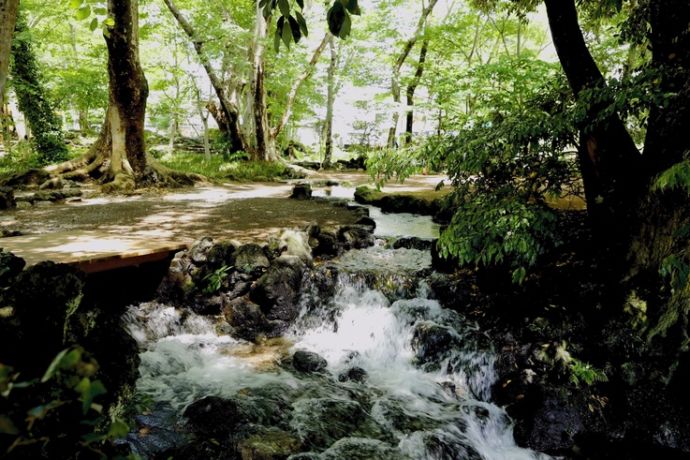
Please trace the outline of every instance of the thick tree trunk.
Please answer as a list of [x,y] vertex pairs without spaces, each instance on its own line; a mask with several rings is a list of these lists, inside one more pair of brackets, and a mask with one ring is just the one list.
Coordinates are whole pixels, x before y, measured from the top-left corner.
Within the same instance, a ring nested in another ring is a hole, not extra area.
[[391,81],[391,89],[394,105],[394,109],[391,126],[389,130],[387,142],[388,147],[394,147],[396,143],[397,129],[400,118],[401,100],[400,77],[401,68],[421,35],[429,16],[432,12],[438,0],[430,0],[428,5],[424,7],[421,15],[418,21],[414,34],[403,45],[402,51],[398,56],[393,66]]
[[65,160],[68,154],[62,131],[62,121],[55,113],[51,104],[48,100],[47,92],[40,78],[38,65],[33,49],[25,16],[20,13],[17,18],[12,49],[14,60],[12,71],[15,92],[17,96],[19,108],[25,115],[28,124],[34,136],[35,146],[43,163],[51,163]]
[[183,16],[176,6],[173,0],[163,0],[179,25],[191,41],[193,45],[198,58],[204,69],[218,98],[220,105],[220,110],[211,111],[218,124],[220,130],[228,136],[233,152],[247,150],[246,142],[240,128],[240,119],[238,107],[232,100],[232,94],[236,91],[227,87],[223,81],[213,68],[207,55],[204,50],[205,41],[201,40],[189,21]]
[[[579,161],[584,183],[589,215],[599,242],[605,247],[626,247],[636,198],[640,192],[641,156],[620,118],[615,114],[604,116],[601,111],[608,106],[608,101],[589,105],[587,115],[582,125],[579,152]],[[579,25],[575,0],[545,0],[553,41],[562,66],[576,98],[583,99],[586,90],[602,90],[606,88],[606,82],[589,51]]]
[[[667,96],[663,105],[651,106],[643,159],[645,175],[644,185],[649,191],[638,204],[639,222],[630,252],[633,272],[643,279],[655,279],[665,261],[675,259],[680,265],[675,269],[680,271],[683,264],[690,264],[690,243],[687,230],[690,226],[690,209],[687,205],[689,192],[683,186],[672,189],[656,190],[653,185],[659,174],[672,167],[690,159],[690,137],[685,134],[690,123],[690,30],[690,3],[682,0],[652,0],[650,4],[652,59],[653,67],[660,71],[659,92]],[[669,299],[661,293],[655,297],[663,302],[648,302],[647,314],[652,325],[656,324],[653,333],[666,334],[670,328],[675,327],[674,351],[678,350],[677,341],[690,341],[687,326],[690,318],[690,283],[686,282],[683,286],[676,286],[671,290]],[[677,359],[674,352],[672,359]]]
[[419,58],[413,80],[409,84],[406,91],[407,104],[408,108],[406,116],[406,134],[405,138],[406,144],[411,143],[413,135],[414,117],[414,95],[423,74],[429,43],[429,39],[424,39],[420,52]]
[[336,48],[335,42],[332,38],[329,43],[330,53],[330,60],[327,72],[327,107],[325,124],[324,128],[325,138],[325,149],[322,167],[326,168],[330,167],[332,161],[333,145],[333,125],[334,109],[336,86],[335,77],[338,61],[338,54]]
[[4,149],[7,142],[9,142],[8,136],[9,130],[7,126],[5,106],[6,85],[8,76],[13,34],[15,29],[19,6],[19,0],[0,0],[0,149]]
[[256,148],[253,154],[253,159],[263,161],[273,161],[278,159],[275,144],[273,141],[268,123],[268,118],[266,100],[266,93],[264,83],[264,65],[265,43],[267,32],[267,22],[263,15],[258,1],[256,4],[256,18],[252,50],[252,109],[252,113],[255,129]]

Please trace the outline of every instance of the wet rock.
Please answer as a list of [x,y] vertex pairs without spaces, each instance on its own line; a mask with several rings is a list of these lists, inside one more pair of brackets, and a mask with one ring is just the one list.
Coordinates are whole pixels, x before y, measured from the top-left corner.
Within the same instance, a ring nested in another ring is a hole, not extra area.
[[224,311],[225,319],[232,328],[231,334],[233,337],[255,342],[262,336],[268,335],[271,328],[270,324],[261,310],[260,306],[245,298],[240,298],[232,300]]
[[368,216],[361,216],[355,223],[356,225],[360,225],[371,228],[372,233],[376,227],[376,223],[375,220]]
[[276,429],[270,428],[261,431],[239,442],[238,449],[242,460],[282,460],[299,451],[301,443],[299,439],[294,435],[288,432]]
[[422,363],[437,361],[450,350],[459,345],[460,339],[456,331],[449,327],[440,325],[429,321],[422,321],[416,324],[413,332],[412,345],[417,360]]
[[355,366],[342,373],[338,377],[339,382],[351,381],[361,383],[366,382],[368,375],[366,371],[360,367]]
[[210,250],[213,246],[213,239],[209,237],[204,237],[193,244],[189,251],[190,257],[193,263],[199,265],[203,264],[207,262],[207,256]]
[[352,437],[339,440],[321,454],[322,460],[340,460],[344,459],[353,460],[401,460],[409,458],[404,455],[396,448],[382,441],[365,438],[357,438]]
[[0,237],[4,238],[11,237],[20,236],[24,234],[19,230],[4,228],[0,231]]
[[415,237],[404,237],[396,240],[393,244],[393,248],[396,249],[404,248],[409,249],[414,249],[424,251],[430,250],[434,243],[434,241],[426,239]]
[[13,253],[7,252],[0,248],[0,287],[8,286],[14,279],[24,268],[26,264],[23,259],[14,255]]
[[393,430],[405,433],[410,433],[420,431],[430,430],[440,425],[440,422],[427,414],[421,413],[413,415],[404,408],[405,401],[400,401],[393,399],[382,399],[377,401],[372,410],[376,420],[384,426]]
[[19,274],[12,286],[12,297],[16,315],[20,322],[28,343],[34,341],[41,344],[39,355],[29,361],[42,370],[62,348],[68,326],[68,320],[78,308],[81,302],[84,286],[83,274],[71,266],[49,262],[42,262],[28,268]]
[[303,274],[306,267],[303,261],[297,257],[283,256],[274,261],[263,276],[254,284],[250,293],[250,299],[259,305],[268,318],[288,322],[293,321],[299,313],[299,307],[298,302],[300,293]]
[[14,192],[12,188],[8,187],[0,186],[0,210],[12,209],[17,207],[17,203],[14,196]]
[[208,251],[206,258],[206,262],[208,270],[215,270],[224,267],[231,267],[235,265],[235,252],[239,246],[236,242],[228,241],[223,241],[214,244]]
[[338,256],[338,239],[335,231],[328,229],[323,229],[316,236],[312,238],[316,243],[312,250],[313,256],[325,258]]
[[556,393],[546,395],[534,416],[533,423],[526,440],[526,444],[537,451],[556,453],[570,450],[575,444],[575,437],[585,430],[580,411],[569,400]]
[[[294,410],[291,425],[303,441],[306,446],[312,448],[323,448],[333,444],[337,440],[346,436],[350,436],[357,431],[359,425],[365,421],[367,416],[361,405],[354,401],[332,398],[299,399],[293,406]],[[348,458],[346,455],[338,458]]]
[[317,453],[307,452],[303,453],[299,453],[288,457],[288,460],[321,460],[321,455]]
[[184,415],[188,420],[188,427],[194,432],[203,437],[223,437],[227,436],[231,433],[246,420],[246,415],[244,409],[235,400],[222,398],[214,396],[207,396],[190,404],[185,410]]
[[157,291],[159,298],[169,301],[176,302],[182,301],[186,296],[194,288],[194,281],[192,275],[193,269],[193,265],[188,251],[181,251],[176,254],[171,262],[168,272],[162,281]]
[[316,353],[302,350],[299,350],[294,353],[292,361],[293,367],[300,372],[309,373],[321,372],[325,370],[328,364],[326,360]]
[[251,243],[240,246],[235,253],[235,266],[238,271],[249,274],[256,275],[260,274],[270,266],[270,262],[263,248],[256,244]]
[[310,184],[306,183],[296,184],[293,188],[290,198],[300,200],[306,200],[311,199],[312,195],[312,189]]
[[425,458],[431,458],[441,460],[454,460],[458,459],[467,460],[482,460],[483,458],[472,446],[452,434],[442,431],[422,433],[422,440],[425,451]]
[[363,225],[348,225],[340,228],[338,232],[338,240],[346,250],[353,249],[363,249],[375,245],[375,239],[371,228]]

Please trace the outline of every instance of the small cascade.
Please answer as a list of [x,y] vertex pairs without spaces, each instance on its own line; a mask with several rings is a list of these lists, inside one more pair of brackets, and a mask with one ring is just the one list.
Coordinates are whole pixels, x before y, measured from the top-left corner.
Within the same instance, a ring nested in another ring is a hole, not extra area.
[[[347,252],[337,259],[314,268],[303,289],[301,314],[284,336],[253,344],[225,335],[222,318],[201,316],[158,303],[146,303],[131,308],[125,318],[128,328],[141,346],[141,375],[137,392],[144,398],[177,414],[169,432],[187,431],[187,439],[217,438],[226,429],[224,448],[243,452],[279,446],[281,455],[304,453],[294,458],[449,459],[540,459],[549,457],[515,446],[511,421],[504,411],[491,403],[491,388],[495,380],[493,344],[474,324],[430,298],[429,287],[422,281],[431,268],[430,252],[413,249],[389,249],[379,246]],[[131,443],[141,457],[152,457],[179,447],[180,440],[166,444],[164,435],[146,442],[134,434]],[[285,243],[291,247],[302,247],[294,237]]]

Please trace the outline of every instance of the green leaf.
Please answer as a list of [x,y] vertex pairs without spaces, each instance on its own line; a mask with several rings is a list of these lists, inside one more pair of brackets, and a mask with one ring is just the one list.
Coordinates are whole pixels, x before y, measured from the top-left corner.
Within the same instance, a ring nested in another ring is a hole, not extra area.
[[0,414],[0,434],[15,435],[19,434],[19,431],[9,417],[3,414]]
[[296,19],[298,23],[303,36],[308,37],[308,30],[306,21],[300,12],[296,12]]
[[329,10],[327,14],[327,20],[330,32],[336,36],[340,36],[340,32],[343,25],[344,19],[347,14],[343,6],[339,1],[335,1],[332,6]]
[[350,15],[346,13],[345,13],[342,26],[340,30],[339,37],[343,39],[347,38],[350,34],[351,30],[351,22]]
[[104,25],[108,27],[112,27],[115,25],[115,21],[114,18],[110,17],[108,17],[103,21]]
[[65,356],[70,350],[69,348],[61,351],[53,360],[48,367],[41,380],[42,383],[44,383],[51,379],[55,374],[61,365],[62,361]]
[[89,28],[92,32],[93,31],[98,27],[98,18],[96,18],[94,17],[91,22],[89,26]]
[[296,19],[289,15],[288,20],[295,43],[299,43],[299,42],[301,38],[301,34],[300,27]]
[[70,8],[73,9],[77,9],[81,6],[82,2],[82,0],[70,0],[69,5]]
[[129,427],[123,420],[116,419],[111,425],[108,431],[107,437],[111,439],[120,439],[126,437],[129,431]]
[[296,0],[299,7],[303,10],[304,8],[304,0]]
[[361,10],[358,4],[358,0],[345,0],[345,5],[344,5],[349,12],[354,15],[361,15]]
[[290,44],[292,40],[292,35],[291,28],[288,26],[283,26],[282,29],[282,39],[288,49],[290,48]]
[[281,12],[281,13],[284,17],[288,17],[290,14],[290,6],[288,0],[278,0],[278,6]]
[[78,9],[75,16],[77,20],[83,20],[87,18],[91,15],[91,8],[88,4]]
[[285,24],[285,20],[283,16],[282,16],[278,19],[277,23],[276,32],[274,38],[274,48],[277,54],[279,52],[280,46],[280,41],[282,36],[283,28]]
[[262,9],[268,4],[269,0],[260,0],[259,4],[259,8],[263,8]]

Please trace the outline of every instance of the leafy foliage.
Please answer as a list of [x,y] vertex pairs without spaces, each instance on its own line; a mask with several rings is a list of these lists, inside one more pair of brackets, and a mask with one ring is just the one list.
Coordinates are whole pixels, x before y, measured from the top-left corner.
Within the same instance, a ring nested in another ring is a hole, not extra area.
[[205,282],[205,286],[203,292],[207,294],[213,294],[219,291],[228,275],[229,271],[234,267],[230,266],[224,265],[219,268],[205,276],[202,280]]
[[0,416],[0,452],[26,458],[36,458],[45,454],[66,458],[79,453],[88,453],[103,458],[114,458],[111,441],[126,436],[129,430],[128,426],[120,420],[110,420],[97,400],[105,394],[106,390],[101,381],[95,378],[99,366],[82,348],[75,346],[61,351],[53,360],[41,378],[27,381],[20,380],[20,373],[11,367],[0,364],[0,396],[6,409]]
[[41,155],[41,160],[44,164],[67,159],[67,150],[62,133],[61,122],[47,98],[47,93],[42,81],[24,15],[20,14],[17,21],[17,25],[12,47],[13,55],[13,85],[18,98],[20,110],[25,113],[34,135],[36,147]]

